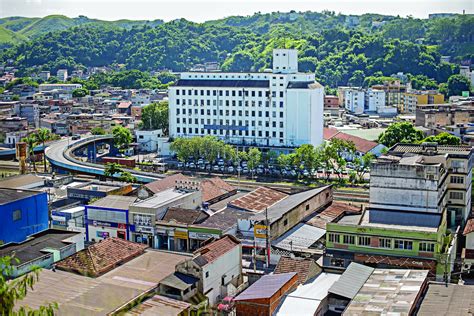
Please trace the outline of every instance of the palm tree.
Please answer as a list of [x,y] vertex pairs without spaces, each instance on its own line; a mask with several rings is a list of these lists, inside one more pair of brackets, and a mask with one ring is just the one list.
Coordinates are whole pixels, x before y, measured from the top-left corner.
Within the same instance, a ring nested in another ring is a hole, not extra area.
[[25,142],[28,148],[28,155],[30,162],[30,168],[32,163],[33,165],[33,169],[36,173],[36,165],[32,160],[33,155],[34,157],[34,149],[37,144],[37,139],[34,134],[32,134],[22,139],[23,142]]
[[45,128],[42,128],[37,131],[36,136],[37,142],[42,144],[43,148],[43,158],[44,172],[46,172],[46,157],[44,153],[44,150],[46,141],[48,141],[52,139],[52,135],[50,130]]

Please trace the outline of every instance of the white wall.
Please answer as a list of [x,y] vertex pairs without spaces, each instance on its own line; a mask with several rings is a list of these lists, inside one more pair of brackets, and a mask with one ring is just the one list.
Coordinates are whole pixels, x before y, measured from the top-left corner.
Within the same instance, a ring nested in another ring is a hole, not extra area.
[[159,147],[160,142],[161,144],[160,139],[163,135],[162,131],[163,130],[160,129],[156,130],[136,130],[135,132],[137,139],[137,141],[139,145],[141,150],[152,152],[157,152]]
[[470,233],[466,236],[466,249],[474,249],[474,232]]
[[298,70],[298,61],[297,50],[291,49],[273,49],[273,73],[296,73]]
[[364,112],[365,100],[365,95],[364,91],[357,89],[349,89],[351,88],[344,90],[344,108],[350,112],[357,114],[361,114]]
[[[222,283],[222,276],[226,275],[225,282],[226,283],[239,275],[242,269],[241,264],[241,244],[240,246],[235,247],[230,251],[223,255],[213,262],[203,267],[203,292],[205,293],[212,289],[212,291],[207,294],[211,306],[218,302],[217,298],[220,294],[220,290]],[[206,272],[209,272],[209,276],[206,279]]]

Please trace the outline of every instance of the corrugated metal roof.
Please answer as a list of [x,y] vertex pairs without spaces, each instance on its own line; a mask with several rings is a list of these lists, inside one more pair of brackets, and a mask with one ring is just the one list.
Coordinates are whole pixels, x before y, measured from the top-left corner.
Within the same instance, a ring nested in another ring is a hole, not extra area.
[[417,315],[423,316],[442,315],[472,315],[474,311],[474,287],[467,285],[447,284],[429,284],[428,290],[424,298]]
[[321,273],[311,282],[307,284],[299,286],[295,291],[291,293],[285,298],[275,314],[278,316],[291,316],[295,315],[302,316],[314,316],[322,301],[327,297],[329,288],[341,277],[339,274]]
[[184,290],[190,287],[199,281],[199,279],[195,278],[195,277],[178,272],[176,272],[169,275],[161,281],[160,280],[160,284],[163,284],[177,289]]
[[[285,214],[302,203],[306,201],[328,188],[330,186],[326,186],[314,189],[313,189],[290,195],[286,198],[274,204],[267,209],[268,217],[269,221],[271,224],[275,222],[281,218]],[[260,220],[265,220],[265,212],[262,212],[255,215],[252,219],[259,221]]]
[[268,275],[263,276],[234,299],[237,301],[244,300],[265,298],[269,298],[273,295],[294,277],[298,273],[294,272],[289,273]]
[[345,271],[339,279],[333,285],[329,290],[329,292],[338,295],[351,299],[355,297],[375,269],[370,267],[359,264],[352,262]]
[[303,223],[299,223],[299,224],[272,242],[272,246],[282,249],[290,251],[305,251],[318,240],[326,234],[326,230]]
[[441,220],[441,214],[434,214],[414,212],[409,212],[397,211],[374,209],[369,209],[369,222],[372,223],[395,225],[409,226],[426,227],[435,228],[439,227]]

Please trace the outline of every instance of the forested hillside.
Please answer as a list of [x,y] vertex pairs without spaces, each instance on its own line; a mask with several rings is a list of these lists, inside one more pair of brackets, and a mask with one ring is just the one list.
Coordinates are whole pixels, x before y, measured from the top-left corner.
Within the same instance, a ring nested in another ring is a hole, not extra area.
[[[278,47],[296,48],[299,52],[301,71],[312,71],[323,84],[333,86],[349,84],[361,85],[368,76],[388,76],[397,72],[402,72],[434,79],[438,83],[446,82],[450,75],[458,72],[457,66],[440,62],[441,55],[451,55],[454,61],[474,59],[474,17],[469,15],[427,20],[383,16],[368,14],[359,17],[339,15],[329,12],[318,13],[312,12],[257,14],[246,17],[233,17],[199,24],[183,20],[177,20],[162,24],[136,23],[129,21],[101,22],[81,17],[90,21],[77,26],[68,27],[60,31],[49,31],[43,36],[31,36],[32,29],[45,29],[48,24],[44,19],[36,19],[16,32],[31,39],[18,42],[0,56],[2,60],[13,59],[25,75],[41,69],[54,70],[65,67],[71,69],[78,67],[99,66],[114,64],[124,64],[127,69],[152,70],[169,69],[175,71],[182,71],[197,63],[209,61],[218,61],[224,70],[235,71],[261,70],[270,67],[272,49]],[[13,28],[21,21],[11,21],[3,22]]]

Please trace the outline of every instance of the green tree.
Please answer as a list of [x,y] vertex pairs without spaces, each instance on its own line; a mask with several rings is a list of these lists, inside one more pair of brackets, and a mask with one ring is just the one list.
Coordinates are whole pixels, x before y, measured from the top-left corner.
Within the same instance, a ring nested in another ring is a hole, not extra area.
[[13,272],[12,259],[10,256],[0,257],[0,315],[48,315],[54,315],[54,310],[58,308],[57,303],[50,303],[47,305],[41,305],[38,309],[34,310],[24,306],[17,308],[14,307],[18,302],[24,299],[29,291],[33,290],[34,284],[38,282],[40,269],[38,268],[33,268],[31,272],[18,278],[8,281]]
[[447,84],[447,90],[448,96],[454,96],[461,95],[463,91],[470,91],[470,83],[469,79],[462,75],[454,75],[450,77],[449,78]]
[[120,172],[119,180],[124,182],[131,183],[135,183],[137,182],[137,178],[133,176],[130,172],[126,171],[121,171],[123,172]]
[[168,102],[164,101],[159,103],[152,103],[144,107],[142,111],[142,125],[144,129],[150,129],[154,130],[157,129],[161,129],[166,136],[168,133],[169,122],[168,115]]
[[83,88],[78,88],[73,91],[72,96],[75,98],[79,98],[87,96],[89,93],[89,91],[87,89]]
[[134,139],[130,130],[122,126],[118,125],[112,129],[112,133],[114,138],[114,142],[117,147],[122,151],[126,149],[132,141]]
[[261,161],[262,156],[261,151],[257,148],[253,147],[249,149],[248,154],[248,159],[247,164],[248,162],[248,167],[251,171],[252,173],[252,177],[253,177],[255,170],[260,163]]
[[28,152],[28,157],[30,162],[30,166],[33,165],[33,169],[35,173],[37,170],[35,161],[33,161],[34,153],[34,149],[36,146],[38,141],[34,133],[29,135],[21,140],[26,143]]
[[124,172],[121,165],[117,163],[106,163],[104,171],[104,176],[107,177],[112,178],[118,175],[120,175]]
[[107,133],[103,128],[99,127],[95,127],[93,128],[92,128],[90,132],[91,132],[92,135],[105,135]]
[[443,132],[435,136],[432,135],[427,137],[420,141],[420,143],[427,142],[435,142],[439,144],[440,145],[460,145],[461,141],[460,138],[457,137],[446,132]]
[[356,174],[355,180],[359,182],[363,182],[365,174],[370,170],[370,165],[374,158],[375,160],[375,155],[369,152],[360,157],[357,156],[354,160],[355,172],[355,176]]
[[398,122],[390,125],[383,133],[379,135],[378,142],[388,147],[392,147],[394,145],[398,143],[415,143],[419,141],[424,138],[423,132],[415,128],[412,123],[408,122]]
[[298,169],[302,167],[310,173],[319,166],[319,157],[316,150],[312,145],[308,144],[304,144],[296,149],[294,157],[293,162]]

